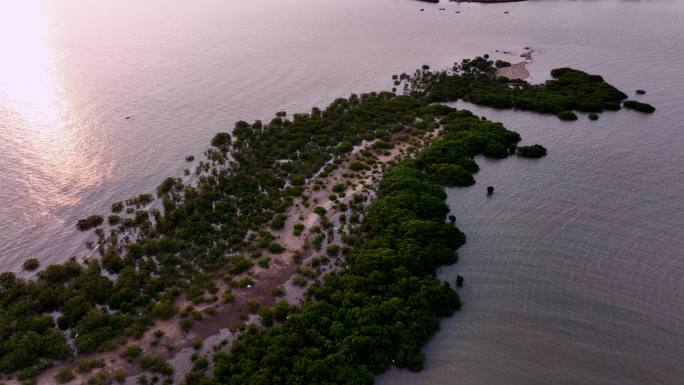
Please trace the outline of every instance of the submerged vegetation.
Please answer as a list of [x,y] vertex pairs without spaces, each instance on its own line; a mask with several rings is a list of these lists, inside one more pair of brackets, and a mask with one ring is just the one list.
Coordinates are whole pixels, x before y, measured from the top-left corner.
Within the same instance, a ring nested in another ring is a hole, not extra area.
[[27,271],[34,271],[38,269],[40,265],[40,263],[38,259],[34,258],[30,258],[25,261],[22,265],[23,269]]
[[[189,184],[176,177],[166,178],[155,191],[161,209],[148,207],[154,198],[150,193],[112,204],[105,228],[103,215],[93,215],[77,222],[81,231],[95,228],[97,251],[81,263],[74,258],[39,271],[35,280],[24,280],[9,272],[0,274],[0,373],[19,372],[19,378],[30,378],[60,360],[79,354],[114,349],[142,336],[158,319],[171,319],[178,311],[175,304],[182,295],[194,304],[232,302],[235,298],[231,288],[258,286],[249,276],[252,269],[272,266],[270,257],[286,251],[272,232],[282,229],[294,204],[312,205],[324,224],[332,226],[325,216],[328,211],[308,199],[305,182],[330,175],[362,141],[376,141],[373,151],[386,152],[393,136],[404,131],[422,133],[441,131],[441,136],[421,151],[406,157],[387,172],[365,216],[353,212],[349,222],[362,223],[355,232],[345,235],[345,248],[322,246],[323,234],[317,234],[313,242],[330,256],[345,255],[345,267],[313,285],[301,308],[275,311],[272,328],[250,327],[229,354],[217,354],[215,379],[192,373],[187,383],[277,383],[366,384],[392,364],[418,371],[423,365],[422,346],[438,328],[439,318],[449,315],[461,305],[455,291],[434,277],[435,268],[456,261],[455,251],[464,241],[464,235],[446,217],[448,211],[442,186],[472,186],[478,167],[473,158],[477,154],[499,159],[511,155],[520,136],[498,124],[468,113],[432,103],[460,99],[497,107],[511,107],[556,114],[565,110],[594,111],[619,108],[626,96],[597,76],[570,69],[553,70],[554,80],[540,86],[495,77],[494,63],[483,58],[463,61],[451,71],[431,71],[426,65],[412,77],[403,74],[396,80],[406,82],[403,96],[393,92],[370,93],[337,99],[325,108],[290,116],[280,111],[269,121],[237,122],[231,133],[218,133],[193,172],[197,183]],[[371,155],[351,161],[348,169],[361,174],[377,166]],[[154,358],[136,358],[140,366],[169,377],[169,369]],[[178,322],[187,331],[203,315],[197,311],[184,309]],[[215,283],[220,278],[229,283],[222,295]],[[306,284],[308,270],[300,269],[299,280]],[[300,223],[292,229],[298,237],[305,229]],[[345,187],[336,188],[336,198],[345,196]],[[258,310],[271,319],[267,306]]]
[[557,113],[558,118],[562,120],[570,121],[574,121],[578,119],[577,115],[574,112],[570,111],[561,111]]

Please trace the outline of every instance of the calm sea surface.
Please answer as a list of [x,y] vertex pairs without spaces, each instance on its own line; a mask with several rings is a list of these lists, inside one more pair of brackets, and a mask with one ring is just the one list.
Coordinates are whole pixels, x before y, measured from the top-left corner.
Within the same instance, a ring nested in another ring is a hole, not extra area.
[[[629,93],[640,87],[649,91],[641,99],[659,108],[652,116],[626,111],[603,114],[597,123],[583,117],[574,124],[535,114],[465,106],[522,133],[524,143],[541,143],[549,149],[549,156],[540,160],[479,160],[481,169],[474,187],[449,191],[449,202],[469,240],[460,253],[462,262],[439,273],[448,280],[465,275],[464,310],[442,323],[443,329],[426,348],[426,370],[417,375],[396,369],[379,378],[380,385],[399,384],[682,384],[684,380],[684,122],[684,1],[537,1],[492,5],[444,3],[437,6],[405,0],[190,0],[54,1],[24,0],[0,3],[0,229],[0,271],[19,271],[24,259],[37,256],[45,265],[86,253],[83,243],[89,235],[76,232],[75,221],[91,213],[106,213],[110,203],[143,192],[151,192],[164,177],[183,173],[185,155],[200,156],[215,131],[228,130],[237,119],[269,118],[275,111],[302,112],[350,93],[390,88],[390,74],[411,71],[422,64],[443,67],[462,58],[487,53],[515,62],[525,46],[535,49],[531,81],[545,81],[551,68],[567,65],[603,75],[610,82]],[[497,187],[494,196],[486,199],[484,189],[488,184]]]

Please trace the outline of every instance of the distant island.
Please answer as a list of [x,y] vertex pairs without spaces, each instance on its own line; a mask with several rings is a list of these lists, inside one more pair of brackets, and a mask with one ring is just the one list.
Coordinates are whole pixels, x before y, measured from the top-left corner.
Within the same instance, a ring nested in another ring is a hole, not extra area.
[[[527,1],[525,0],[449,0],[449,2],[465,2],[486,3],[499,3],[516,2]],[[432,3],[438,3],[441,1],[439,0],[416,0],[418,1]]]
[[520,2],[525,1],[527,0],[466,0],[460,1],[448,0],[451,2],[467,2],[486,3],[499,3],[516,2]]
[[[522,1],[528,1],[526,0],[449,0],[450,3],[510,3]],[[439,3],[439,0],[418,0],[416,1],[421,1],[425,3],[431,3],[435,4]]]

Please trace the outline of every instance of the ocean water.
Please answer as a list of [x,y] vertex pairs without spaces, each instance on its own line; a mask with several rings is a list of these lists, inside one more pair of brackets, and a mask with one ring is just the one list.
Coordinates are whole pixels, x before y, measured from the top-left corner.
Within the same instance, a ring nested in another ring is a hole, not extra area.
[[[439,272],[447,280],[463,273],[467,283],[460,291],[465,304],[426,347],[426,369],[419,375],[396,369],[379,378],[378,384],[680,384],[684,375],[684,139],[681,62],[684,57],[684,1],[533,1],[497,5],[444,3],[436,5],[405,0],[238,0],[58,1],[25,0],[0,4],[0,233],[0,270],[20,271],[23,260],[36,256],[45,265],[88,253],[82,243],[92,235],[75,230],[76,220],[92,213],[106,213],[111,202],[153,190],[167,175],[182,175],[186,155],[200,156],[215,132],[229,129],[236,120],[268,119],[275,111],[301,112],[348,94],[390,88],[393,73],[409,72],[426,63],[436,69],[485,52],[514,63],[525,46],[535,50],[531,81],[543,82],[552,68],[568,65],[601,75],[630,94],[639,87],[648,91],[640,98],[659,109],[653,116],[627,111],[602,114],[600,121],[561,122],[554,117],[456,104],[503,123],[522,134],[524,143],[542,143],[550,154],[541,160],[510,159],[499,161],[481,160],[476,187],[449,190],[449,203],[468,239],[458,264]],[[495,185],[495,195],[486,199],[484,187]]]

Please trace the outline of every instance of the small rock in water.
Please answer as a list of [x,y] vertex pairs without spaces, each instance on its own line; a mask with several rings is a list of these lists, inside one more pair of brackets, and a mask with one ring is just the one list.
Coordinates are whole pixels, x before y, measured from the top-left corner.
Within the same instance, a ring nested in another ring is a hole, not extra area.
[[642,95],[646,94],[646,91],[641,89],[637,89],[639,90],[636,90],[636,94]]
[[489,195],[493,194],[494,190],[494,187],[492,186],[488,186],[487,189],[487,194]]

